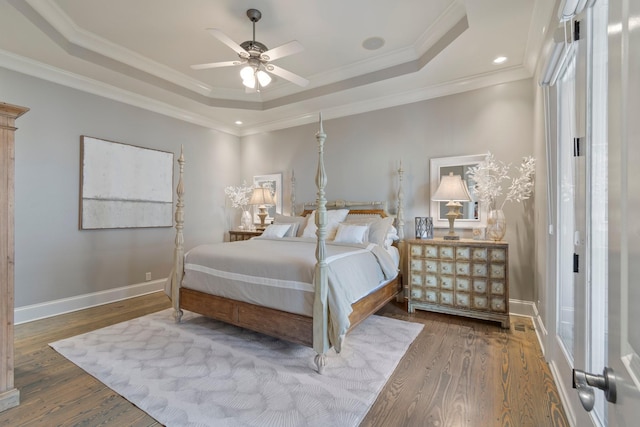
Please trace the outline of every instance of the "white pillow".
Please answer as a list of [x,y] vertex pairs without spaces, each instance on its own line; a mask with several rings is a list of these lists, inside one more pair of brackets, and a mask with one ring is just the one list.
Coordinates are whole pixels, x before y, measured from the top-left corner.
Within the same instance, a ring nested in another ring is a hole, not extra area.
[[[327,210],[327,240],[331,240],[334,238],[338,228],[339,223],[344,221],[349,212],[349,209],[341,209],[337,210]],[[317,227],[315,223],[315,217],[316,211],[314,210],[308,217],[307,223],[303,232],[302,237],[316,237]]]
[[352,243],[361,244],[365,242],[368,234],[369,229],[369,225],[363,225],[344,223],[340,223],[337,230],[336,235],[333,241],[337,243]]
[[297,216],[289,216],[276,213],[274,216],[274,224],[292,224],[292,226],[284,237],[300,237],[303,231],[305,225],[307,221],[307,217]]
[[348,218],[347,223],[364,225],[365,224],[369,224],[369,231],[367,241],[373,243],[384,246],[387,235],[392,227],[393,219],[392,217],[387,217],[383,218],[379,217],[360,217],[355,216]]
[[291,224],[270,224],[264,231],[261,236],[269,238],[277,238],[279,239],[284,237],[287,232],[291,229]]

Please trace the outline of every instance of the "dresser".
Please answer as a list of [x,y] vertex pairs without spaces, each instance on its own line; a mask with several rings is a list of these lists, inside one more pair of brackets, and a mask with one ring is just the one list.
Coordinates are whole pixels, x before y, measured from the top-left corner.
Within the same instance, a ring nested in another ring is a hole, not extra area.
[[252,231],[242,230],[230,230],[229,232],[230,242],[247,240],[253,237],[260,236],[264,230],[256,230]]
[[408,300],[408,310],[412,313],[417,309],[446,313],[500,322],[503,328],[509,328],[508,244],[504,242],[480,241],[463,239],[455,241],[436,238],[432,240],[407,240],[408,282],[409,287]]

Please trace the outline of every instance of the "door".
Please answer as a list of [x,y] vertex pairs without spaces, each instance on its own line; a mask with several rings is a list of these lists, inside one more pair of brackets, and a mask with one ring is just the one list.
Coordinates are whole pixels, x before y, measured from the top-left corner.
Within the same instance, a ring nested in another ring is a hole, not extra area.
[[557,118],[555,159],[557,180],[555,201],[551,206],[558,206],[555,214],[558,225],[551,240],[554,247],[550,254],[554,257],[549,266],[555,272],[550,289],[554,293],[555,319],[550,335],[548,358],[561,389],[565,391],[565,411],[574,426],[603,426],[607,424],[606,401],[601,393],[595,393],[591,411],[585,411],[581,400],[572,389],[574,380],[572,373],[574,368],[599,373],[606,365],[607,345],[606,341],[607,313],[607,150],[606,125],[607,7],[606,2],[598,1],[573,20],[565,22],[564,34],[572,39],[557,82],[553,91]]
[[615,371],[617,390],[617,403],[608,405],[608,426],[637,426],[640,422],[640,288],[640,75],[640,0],[609,0],[608,87],[609,198],[608,209],[609,240],[608,257],[609,320],[608,354],[609,364]]
[[[557,188],[556,201],[558,226],[554,235],[555,269],[555,323],[548,357],[562,389],[566,390],[568,399],[564,402],[568,417],[576,426],[596,426],[605,424],[605,404],[602,396],[597,395],[593,410],[589,413],[584,411],[580,399],[572,390],[573,381],[572,370],[576,368],[588,370],[595,366],[601,371],[605,361],[605,330],[606,306],[599,294],[607,284],[605,279],[596,284],[596,278],[606,272],[606,252],[600,248],[606,243],[605,211],[606,207],[606,168],[598,167],[602,150],[597,133],[604,126],[604,114],[597,108],[607,100],[594,84],[598,74],[596,68],[598,58],[594,54],[594,21],[593,10],[589,9],[575,21],[565,22],[566,34],[575,34],[555,89],[557,128],[556,136]],[[606,20],[602,37],[606,45]],[[593,120],[597,115],[601,116],[600,120]]]

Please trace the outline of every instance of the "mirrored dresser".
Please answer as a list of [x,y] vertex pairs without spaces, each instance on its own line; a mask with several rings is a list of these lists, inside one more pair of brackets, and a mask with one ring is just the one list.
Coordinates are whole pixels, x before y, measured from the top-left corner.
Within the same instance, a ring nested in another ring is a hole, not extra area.
[[408,302],[408,309],[411,314],[417,309],[426,310],[500,322],[503,328],[509,328],[508,243],[502,242],[467,240],[445,240],[438,238],[426,240],[407,240],[408,280],[409,289]]

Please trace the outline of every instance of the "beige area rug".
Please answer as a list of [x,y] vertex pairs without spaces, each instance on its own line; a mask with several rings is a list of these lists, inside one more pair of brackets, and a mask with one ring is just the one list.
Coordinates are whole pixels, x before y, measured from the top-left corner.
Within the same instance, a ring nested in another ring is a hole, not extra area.
[[265,336],[186,312],[182,323],[174,324],[171,309],[160,312],[50,344],[54,349],[162,423],[169,426],[355,426],[360,423],[411,343],[422,329],[422,325],[379,316],[371,316],[349,333],[341,354],[330,351],[325,374],[315,373],[313,360],[315,353],[312,349]]

